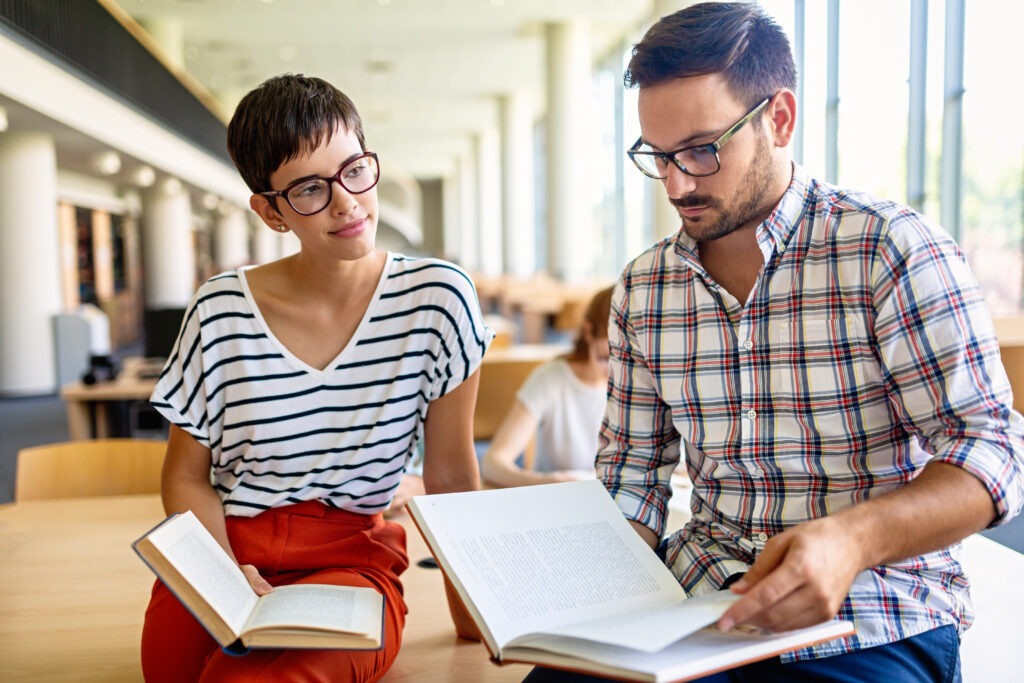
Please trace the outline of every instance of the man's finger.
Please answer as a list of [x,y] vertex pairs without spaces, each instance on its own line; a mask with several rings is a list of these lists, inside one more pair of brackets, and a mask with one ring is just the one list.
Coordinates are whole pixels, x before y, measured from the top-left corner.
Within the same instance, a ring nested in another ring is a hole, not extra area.
[[[773,607],[802,586],[802,578],[783,564],[781,564],[765,577],[749,584],[744,595],[725,612],[718,622],[719,630],[727,631],[737,624],[752,623],[758,614]],[[746,580],[749,573],[736,584],[739,584]]]

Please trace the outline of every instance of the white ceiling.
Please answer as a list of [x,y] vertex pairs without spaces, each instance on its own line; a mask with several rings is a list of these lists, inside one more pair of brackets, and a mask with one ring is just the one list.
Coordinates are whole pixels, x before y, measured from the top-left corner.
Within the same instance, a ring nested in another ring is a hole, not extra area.
[[164,45],[172,62],[177,52],[186,71],[220,103],[226,118],[240,97],[267,77],[287,72],[321,76],[352,96],[363,117],[368,143],[391,163],[420,178],[441,176],[453,170],[457,158],[471,149],[473,136],[499,125],[499,96],[515,93],[542,112],[545,87],[544,47],[545,23],[582,20],[590,29],[592,49],[597,58],[638,33],[651,19],[653,0],[117,0],[119,6]]

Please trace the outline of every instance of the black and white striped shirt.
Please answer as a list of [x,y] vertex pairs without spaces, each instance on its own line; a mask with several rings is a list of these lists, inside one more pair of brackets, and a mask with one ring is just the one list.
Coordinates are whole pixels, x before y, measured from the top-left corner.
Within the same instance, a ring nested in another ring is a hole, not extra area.
[[369,514],[386,508],[420,437],[430,402],[455,388],[477,369],[494,333],[484,326],[475,287],[463,270],[445,261],[389,254],[381,279],[364,316],[349,343],[323,371],[313,368],[292,355],[271,333],[254,302],[242,268],[216,276],[200,287],[187,311],[179,337],[151,398],[154,405],[166,418],[211,449],[215,487],[228,515],[253,516],[267,508],[318,499],[331,506]]

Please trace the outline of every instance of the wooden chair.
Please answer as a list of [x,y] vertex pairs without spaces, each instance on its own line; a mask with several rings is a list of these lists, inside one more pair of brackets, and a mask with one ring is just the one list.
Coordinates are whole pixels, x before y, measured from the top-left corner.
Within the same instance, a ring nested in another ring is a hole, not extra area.
[[[486,441],[492,438],[514,402],[517,392],[529,374],[540,365],[567,351],[564,345],[524,344],[489,350],[485,355],[480,371],[480,382],[474,416],[474,440]],[[532,439],[524,455],[524,469],[531,469],[534,453],[534,443]]]
[[74,441],[24,448],[17,453],[15,501],[63,498],[158,493],[166,445],[166,441],[122,438]]

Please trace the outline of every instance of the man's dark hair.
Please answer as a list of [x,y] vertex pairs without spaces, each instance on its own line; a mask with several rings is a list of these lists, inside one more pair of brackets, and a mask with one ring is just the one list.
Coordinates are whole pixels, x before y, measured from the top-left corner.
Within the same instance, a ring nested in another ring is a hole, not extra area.
[[356,135],[361,148],[365,150],[364,137],[361,119],[353,102],[342,92],[322,79],[300,75],[287,74],[269,78],[245,96],[239,103],[228,125],[227,136],[228,151],[240,174],[252,192],[270,191],[270,175],[284,163],[302,154],[308,154],[330,139],[339,125]]
[[625,87],[644,87],[658,84],[671,79],[717,73],[723,74],[734,95],[749,107],[783,88],[796,90],[796,71],[789,41],[779,26],[758,4],[751,2],[703,2],[663,17],[648,30],[640,42],[635,45],[624,78]]

